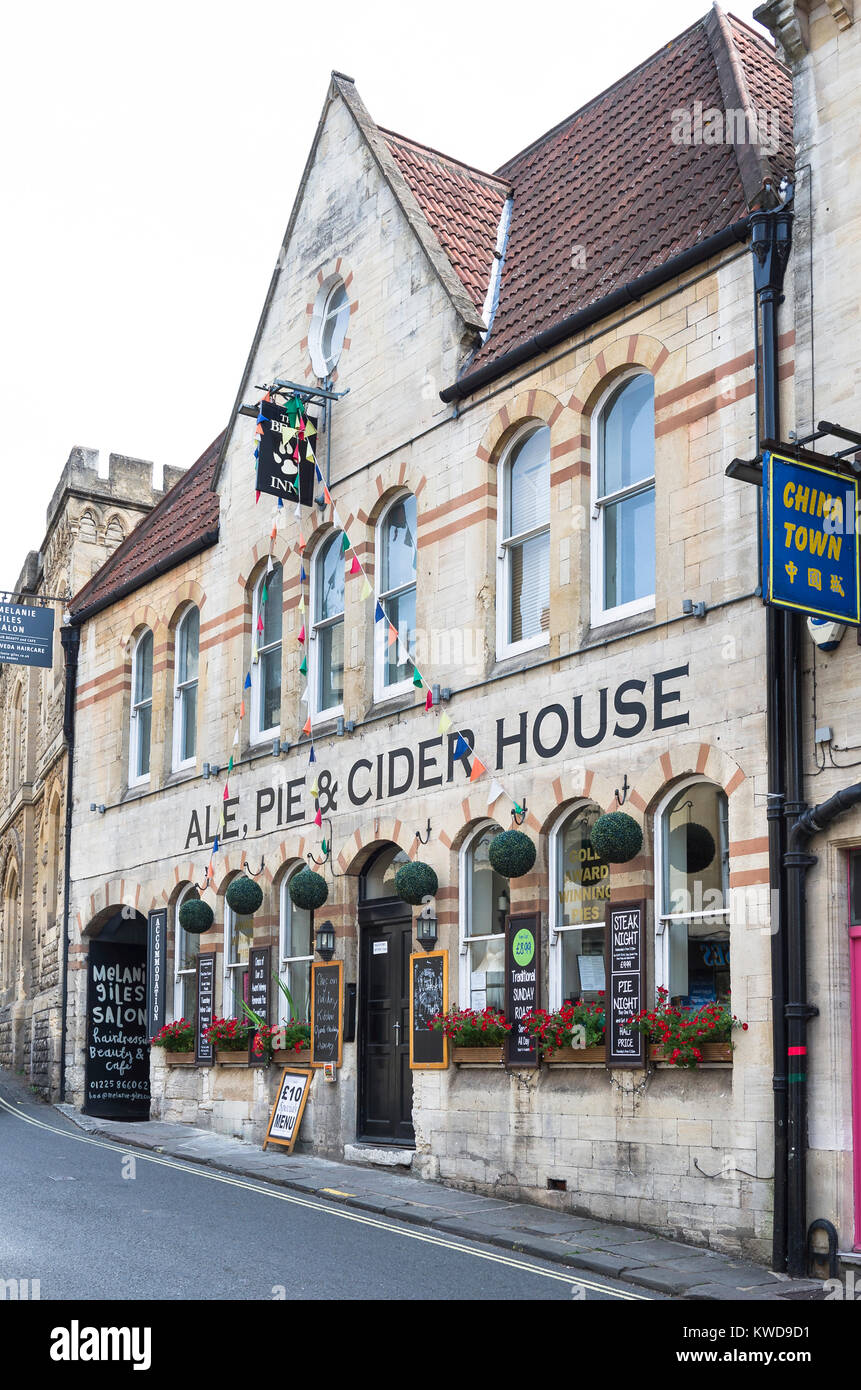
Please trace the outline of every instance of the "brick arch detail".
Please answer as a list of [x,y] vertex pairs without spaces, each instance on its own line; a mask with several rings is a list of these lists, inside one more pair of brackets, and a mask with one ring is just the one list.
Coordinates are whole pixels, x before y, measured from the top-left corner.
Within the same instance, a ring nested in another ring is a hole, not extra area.
[[642,367],[656,377],[669,355],[669,351],[660,340],[648,334],[642,333],[625,336],[609,344],[591,360],[582,373],[567,403],[570,410],[581,416],[589,414],[597,398],[609,383],[610,379],[627,367]]
[[674,746],[650,764],[638,778],[628,798],[643,813],[651,813],[672,783],[686,776],[701,775],[721,787],[729,798],[747,779],[747,775],[739,764],[725,751],[707,743],[693,741]]
[[483,464],[497,464],[500,443],[516,426],[530,419],[540,419],[552,430],[551,462],[558,452],[567,452],[576,444],[572,438],[578,423],[574,418],[566,420],[555,430],[560,418],[565,416],[565,404],[550,392],[542,388],[536,388],[518,393],[511,401],[501,407],[491,419],[476,450],[476,455]]
[[418,858],[419,843],[405,821],[392,818],[378,818],[369,824],[354,831],[337,858],[338,865],[342,873],[358,875],[369,858],[372,849],[385,842],[394,843],[412,859]]

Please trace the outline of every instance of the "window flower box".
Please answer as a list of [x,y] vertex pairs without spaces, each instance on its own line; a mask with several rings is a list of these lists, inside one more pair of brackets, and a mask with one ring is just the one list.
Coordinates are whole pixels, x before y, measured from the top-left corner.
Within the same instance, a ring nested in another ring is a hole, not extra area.
[[[733,1046],[731,1042],[703,1043],[699,1044],[702,1055],[702,1063],[732,1063],[733,1057]],[[665,1054],[661,1046],[649,1045],[649,1059],[654,1062],[670,1064],[669,1059]]]
[[247,1050],[242,1051],[221,1049],[216,1048],[216,1063],[218,1066],[233,1067],[248,1067],[249,1065]]
[[166,1065],[171,1066],[184,1066],[193,1067],[195,1063],[195,1056],[194,1051],[170,1051],[165,1049],[163,1054]]
[[599,1045],[583,1048],[561,1047],[555,1049],[542,1060],[549,1065],[564,1064],[603,1064],[606,1060],[606,1045]]
[[299,1050],[293,1049],[275,1049],[272,1054],[272,1059],[275,1064],[282,1066],[309,1066],[311,1062],[311,1048],[304,1048]]
[[490,1046],[455,1046],[451,1047],[451,1060],[455,1065],[468,1064],[475,1064],[501,1066],[503,1062],[503,1049],[500,1045]]

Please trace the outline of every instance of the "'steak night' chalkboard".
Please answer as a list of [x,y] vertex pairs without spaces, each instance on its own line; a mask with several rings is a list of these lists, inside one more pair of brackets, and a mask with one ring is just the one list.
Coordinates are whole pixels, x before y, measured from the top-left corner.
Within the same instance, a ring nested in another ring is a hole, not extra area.
[[608,908],[606,920],[607,979],[609,992],[606,1004],[606,1065],[610,1068],[624,1068],[639,1069],[645,1066],[645,1037],[627,1026],[626,1021],[642,1009],[645,978],[644,962],[645,944],[645,903],[641,901],[614,904]]
[[215,987],[215,955],[211,952],[200,952],[197,962],[197,1012],[195,1036],[195,1065],[213,1066],[215,1062],[214,1047],[204,1036],[204,1030],[212,1024],[214,1017]]
[[312,966],[311,987],[311,1034],[312,1066],[322,1066],[329,1061],[339,1067],[342,1063],[343,968],[343,962],[339,960],[328,963],[313,962]]
[[448,1009],[448,951],[442,950],[410,955],[410,1069],[445,1069],[448,1064],[448,1040],[442,1030],[433,1030],[429,1025],[431,1018]]

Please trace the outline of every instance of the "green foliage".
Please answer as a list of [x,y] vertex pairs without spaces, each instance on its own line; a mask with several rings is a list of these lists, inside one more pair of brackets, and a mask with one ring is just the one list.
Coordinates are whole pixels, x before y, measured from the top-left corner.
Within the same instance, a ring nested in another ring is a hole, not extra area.
[[328,886],[324,878],[309,868],[303,868],[289,880],[288,890],[291,900],[298,908],[310,911],[320,907],[328,898]]
[[412,905],[421,905],[426,897],[433,897],[438,889],[438,877],[432,867],[421,861],[414,861],[399,868],[395,876],[395,886],[397,894],[406,902]]
[[212,927],[214,920],[214,914],[210,904],[198,898],[188,898],[181,905],[179,911],[179,922],[184,931],[190,934],[201,934],[207,931]]
[[492,866],[498,873],[510,879],[523,876],[533,867],[536,856],[536,845],[523,831],[512,829],[500,833],[493,838],[488,849],[488,856]]
[[642,828],[636,820],[624,812],[618,811],[599,816],[591,831],[590,840],[593,849],[599,857],[609,862],[619,863],[631,860],[640,852],[643,842]]
[[263,894],[259,884],[244,874],[240,874],[229,884],[226,893],[226,901],[234,913],[238,916],[249,916],[258,911],[263,901]]

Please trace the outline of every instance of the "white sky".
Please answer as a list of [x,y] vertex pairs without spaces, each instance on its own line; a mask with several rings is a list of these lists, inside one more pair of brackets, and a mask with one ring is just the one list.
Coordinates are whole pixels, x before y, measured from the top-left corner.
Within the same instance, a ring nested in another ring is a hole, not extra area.
[[[532,8],[499,0],[443,0],[421,7],[393,0],[330,0],[324,5],[228,0],[151,0],[145,7],[91,0],[42,0],[41,4],[4,5],[0,37],[0,118],[5,142],[0,170],[3,215],[0,224],[0,404],[2,408],[0,587],[14,583],[26,555],[43,540],[46,505],[73,445],[113,451],[186,468],[226,424],[333,67],[350,75],[375,121],[490,171],[708,12],[709,0],[617,0],[605,5],[576,0],[546,0]],[[724,7],[750,23],[753,4],[727,2]]]

